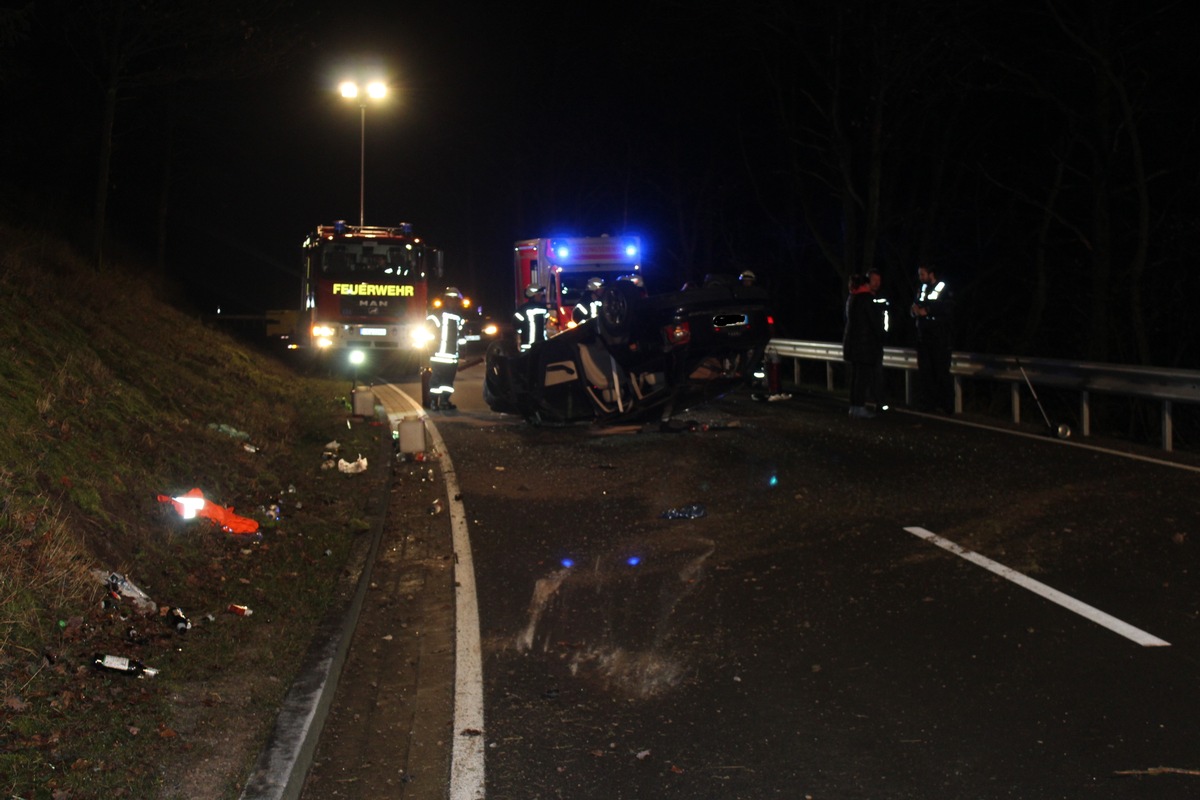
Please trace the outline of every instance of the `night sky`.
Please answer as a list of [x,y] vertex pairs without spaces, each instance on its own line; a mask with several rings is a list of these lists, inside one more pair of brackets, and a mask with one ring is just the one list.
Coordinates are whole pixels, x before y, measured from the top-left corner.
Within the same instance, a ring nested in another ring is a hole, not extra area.
[[[58,227],[86,246],[95,193],[102,111],[101,71],[114,42],[145,34],[165,8],[206,9],[182,34],[174,30],[125,64],[114,128],[107,258],[154,263],[165,230],[165,274],[196,307],[249,314],[295,302],[300,243],[312,226],[359,216],[360,107],[336,94],[341,78],[386,73],[392,99],[366,110],[366,223],[407,222],[446,253],[446,279],[507,315],[513,240],[548,235],[641,234],[651,289],[667,290],[708,273],[753,268],[775,292],[782,334],[803,338],[839,339],[845,281],[849,273],[880,268],[895,309],[908,307],[917,263],[933,260],[952,281],[960,304],[957,348],[1195,367],[1199,328],[1184,297],[1199,289],[1194,254],[1200,250],[1200,114],[1192,97],[1200,65],[1192,5],[1172,2],[788,2],[718,2],[495,3],[214,0],[208,3],[37,0],[28,16],[0,17],[1,75],[9,101],[0,140],[11,157],[0,171],[0,206],[7,218]],[[910,344],[902,327],[891,343]]]

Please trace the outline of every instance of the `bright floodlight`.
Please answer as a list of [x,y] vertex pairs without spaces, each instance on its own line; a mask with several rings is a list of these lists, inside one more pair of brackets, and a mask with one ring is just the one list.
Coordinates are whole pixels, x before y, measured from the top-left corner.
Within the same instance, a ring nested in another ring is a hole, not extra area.
[[351,81],[345,81],[339,85],[339,91],[344,98],[356,98],[358,95],[358,88],[357,84]]
[[384,83],[377,81],[368,84],[367,89],[368,96],[374,99],[381,99],[387,95],[387,87]]
[[350,362],[355,365],[361,365],[365,360],[365,355],[362,350],[351,350],[349,357]]

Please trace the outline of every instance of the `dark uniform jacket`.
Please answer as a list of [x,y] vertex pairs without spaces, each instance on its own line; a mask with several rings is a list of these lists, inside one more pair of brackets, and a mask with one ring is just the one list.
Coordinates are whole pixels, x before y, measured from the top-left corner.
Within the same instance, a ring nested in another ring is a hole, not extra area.
[[846,308],[846,324],[843,342],[843,360],[859,364],[881,364],[884,338],[884,323],[882,306],[873,302],[873,296],[865,286],[862,291],[857,291],[848,297]]

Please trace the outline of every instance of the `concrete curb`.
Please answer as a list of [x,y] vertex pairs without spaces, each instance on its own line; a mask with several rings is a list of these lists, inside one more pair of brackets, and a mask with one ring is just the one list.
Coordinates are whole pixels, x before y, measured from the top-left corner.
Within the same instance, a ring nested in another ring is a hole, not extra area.
[[240,795],[240,800],[297,800],[301,795],[323,726],[336,693],[338,680],[345,662],[370,581],[370,573],[376,559],[385,526],[392,472],[392,444],[390,434],[380,437],[378,463],[388,468],[376,471],[377,481],[372,500],[375,506],[370,534],[356,545],[347,564],[348,575],[341,581],[329,612],[318,627],[295,680],[284,700],[271,733]]

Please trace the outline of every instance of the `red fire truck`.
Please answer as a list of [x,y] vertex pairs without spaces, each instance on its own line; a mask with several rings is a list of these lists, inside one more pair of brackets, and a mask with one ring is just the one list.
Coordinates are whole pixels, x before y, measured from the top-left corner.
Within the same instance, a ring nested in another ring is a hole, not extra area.
[[638,236],[605,236],[596,237],[560,237],[532,239],[515,242],[514,254],[516,306],[525,301],[524,291],[529,284],[544,287],[551,309],[547,333],[557,333],[569,327],[573,308],[585,294],[587,281],[593,277],[601,278],[607,284],[622,276],[641,276],[641,242]]
[[408,223],[390,227],[353,226],[340,221],[330,225],[319,225],[303,242],[303,307],[301,341],[317,351],[356,349],[416,350],[427,345],[428,335],[424,322],[427,312],[427,281],[442,274],[442,253],[414,235]]

